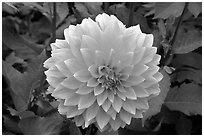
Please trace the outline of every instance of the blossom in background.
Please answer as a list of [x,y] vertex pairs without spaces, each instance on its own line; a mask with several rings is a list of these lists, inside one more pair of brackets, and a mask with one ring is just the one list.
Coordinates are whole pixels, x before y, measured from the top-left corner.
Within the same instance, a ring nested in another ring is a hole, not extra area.
[[49,86],[48,90],[60,103],[58,109],[59,113],[73,119],[77,126],[87,127],[94,122],[101,131],[111,127],[114,131],[121,127],[125,127],[126,124],[130,124],[132,118],[142,118],[145,111],[149,108],[148,99],[153,96],[157,96],[160,91],[158,82],[162,79],[162,74],[158,72],[159,68],[160,55],[156,54],[157,48],[152,46],[153,42],[153,34],[145,34],[141,32],[139,25],[127,28],[114,16],[103,13],[98,15],[94,22],[91,18],[83,19],[82,23],[75,26],[71,25],[66,29],[64,31],[65,40],[56,40],[56,42],[51,44],[52,52],[51,57],[44,62],[44,67],[49,68],[45,72]]

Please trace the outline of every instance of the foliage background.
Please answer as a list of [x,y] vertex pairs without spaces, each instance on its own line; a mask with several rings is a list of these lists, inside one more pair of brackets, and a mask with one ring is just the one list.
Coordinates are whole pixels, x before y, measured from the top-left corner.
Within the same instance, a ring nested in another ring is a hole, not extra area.
[[[74,2],[64,3],[58,2],[54,3],[44,2],[3,2],[2,5],[2,97],[2,111],[3,121],[2,131],[4,135],[41,134],[112,134],[202,134],[202,46],[202,3],[196,2],[173,2],[145,3],[139,2],[135,3],[121,2],[82,2],[78,3]],[[161,71],[164,77],[160,84],[161,86],[161,94],[153,99],[149,101],[150,108],[145,114],[143,119],[133,119],[130,125],[115,132],[109,132],[105,131],[100,133],[93,124],[86,129],[76,127],[72,120],[60,115],[57,111],[58,102],[47,93],[48,84],[44,74],[45,68],[42,67],[42,63],[50,56],[50,44],[57,39],[63,39],[63,30],[71,24],[75,25],[81,22],[84,18],[89,17],[94,19],[96,15],[103,12],[116,15],[127,27],[139,24],[144,33],[152,33],[154,36],[154,46],[158,47],[158,53],[163,57],[160,63]]]

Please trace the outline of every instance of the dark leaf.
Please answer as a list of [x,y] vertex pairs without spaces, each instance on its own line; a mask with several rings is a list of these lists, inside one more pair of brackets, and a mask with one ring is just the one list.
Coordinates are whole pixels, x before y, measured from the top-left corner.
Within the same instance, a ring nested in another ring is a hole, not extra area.
[[183,54],[188,53],[202,46],[202,36],[201,32],[198,31],[194,29],[195,30],[191,30],[185,33],[180,31],[180,33],[178,33],[178,35],[173,46],[174,53],[179,54]]
[[4,18],[2,22],[2,34],[3,32],[2,39],[4,44],[9,48],[15,51],[16,56],[20,57],[24,59],[32,58],[41,53],[44,47],[41,45],[36,44],[29,41],[28,41],[18,34],[18,33],[15,27],[15,21],[12,19],[8,17],[9,18]]
[[175,81],[177,81],[181,83],[182,82],[186,80],[188,80],[193,81],[198,84],[202,84],[202,70],[198,70],[191,68],[185,67],[187,68],[182,68],[177,72],[173,75],[175,75]]
[[5,115],[3,115],[3,121],[4,125],[8,131],[10,131],[16,133],[21,133],[21,130],[19,129],[17,121],[16,121],[13,119]]
[[175,67],[176,69],[186,66],[193,68],[200,69],[202,68],[202,56],[200,54],[192,52],[185,54],[180,54],[176,55],[172,62],[174,68]]
[[155,5],[155,14],[154,19],[160,18],[165,19],[169,18],[171,16],[178,17],[182,14],[184,7],[185,3],[183,2],[157,2]]
[[201,86],[197,85],[193,83],[189,83],[191,84],[183,84],[179,87],[175,87],[173,88],[169,91],[165,101],[165,105],[171,110],[178,111],[182,112],[187,115],[193,115],[198,114],[202,115],[202,90]]
[[13,2],[3,2],[2,5],[2,11],[4,11],[8,13],[13,14],[17,13],[19,10],[11,3]]
[[62,124],[63,119],[62,119],[59,117],[32,117],[23,119],[19,122],[19,126],[23,133],[23,134],[28,135],[54,135],[54,134],[56,135],[60,133],[60,131]]
[[195,16],[193,17],[197,17],[202,11],[202,3],[200,2],[190,2],[188,6],[188,10]]

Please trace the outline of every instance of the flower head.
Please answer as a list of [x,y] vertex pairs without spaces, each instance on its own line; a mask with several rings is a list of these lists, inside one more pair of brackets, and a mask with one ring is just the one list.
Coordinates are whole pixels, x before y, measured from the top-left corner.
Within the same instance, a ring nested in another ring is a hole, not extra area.
[[50,85],[48,89],[52,96],[58,99],[60,103],[58,109],[60,114],[66,115],[69,118],[73,118],[77,126],[87,127],[94,122],[100,130],[110,127],[114,130],[116,130],[121,127],[125,127],[126,124],[130,124],[132,118],[141,118],[143,117],[142,113],[146,111],[149,107],[148,102],[149,97],[158,95],[160,91],[158,82],[162,79],[162,74],[158,72],[159,68],[158,65],[160,60],[160,56],[156,54],[157,47],[152,47],[153,41],[153,34],[145,34],[141,32],[139,25],[127,28],[114,16],[103,13],[98,15],[94,22],[91,18],[85,19],[84,18],[81,24],[75,26],[71,25],[66,29],[64,31],[65,40],[56,40],[56,42],[51,44],[52,52],[51,57],[45,61],[44,66],[49,69],[45,72],[47,80]]

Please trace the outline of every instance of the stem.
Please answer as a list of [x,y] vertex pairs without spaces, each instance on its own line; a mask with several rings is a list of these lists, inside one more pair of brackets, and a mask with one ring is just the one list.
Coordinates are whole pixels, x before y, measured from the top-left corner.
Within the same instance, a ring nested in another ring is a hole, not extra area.
[[127,26],[130,27],[132,25],[134,12],[135,3],[133,2],[134,3],[129,2],[129,9],[130,9],[129,13],[128,22]]
[[56,4],[57,3],[53,2],[53,7],[52,20],[52,37],[51,42],[54,42],[56,37]]
[[177,24],[176,28],[174,32],[174,34],[172,38],[169,42],[169,45],[172,45],[170,46],[165,59],[164,58],[164,63],[160,66],[165,66],[169,64],[170,64],[170,63],[173,58],[173,54],[174,56],[173,52],[172,48],[173,50],[173,45],[175,42],[176,38],[178,34],[179,27],[180,27],[182,20],[183,17],[188,5],[188,2],[186,2],[184,8]]

